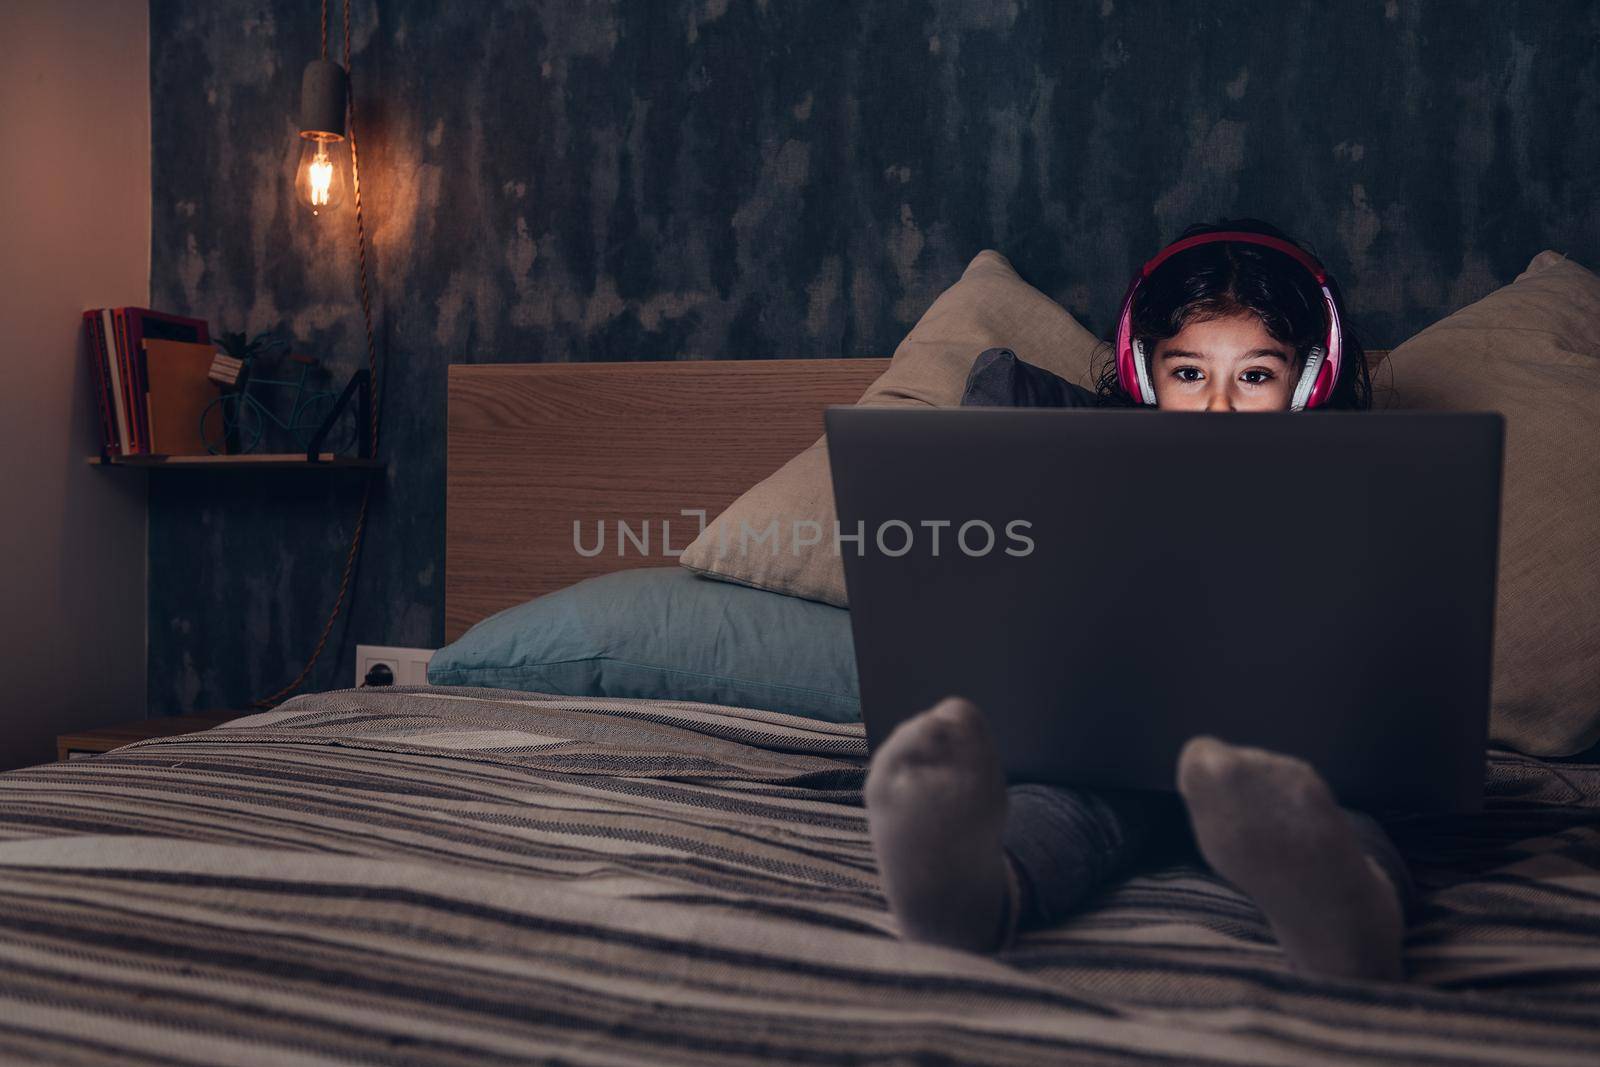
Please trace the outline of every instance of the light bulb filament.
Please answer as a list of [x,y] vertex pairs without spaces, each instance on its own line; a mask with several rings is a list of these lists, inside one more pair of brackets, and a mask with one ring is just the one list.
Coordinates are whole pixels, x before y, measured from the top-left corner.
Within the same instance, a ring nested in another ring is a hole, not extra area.
[[317,145],[317,154],[308,167],[310,201],[313,207],[327,206],[330,202],[330,191],[334,176],[333,162],[328,157],[325,144],[319,141]]
[[336,208],[343,201],[345,164],[338,155],[341,138],[319,131],[302,133],[302,147],[300,160],[295,173],[295,194],[298,201],[309,209],[312,215],[320,215],[323,209]]

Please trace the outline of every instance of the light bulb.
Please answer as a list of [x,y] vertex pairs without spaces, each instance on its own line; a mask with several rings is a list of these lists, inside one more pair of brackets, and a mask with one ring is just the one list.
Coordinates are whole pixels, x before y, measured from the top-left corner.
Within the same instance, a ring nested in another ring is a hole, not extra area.
[[295,183],[297,199],[316,216],[324,210],[337,207],[343,200],[347,169],[344,156],[343,138],[320,133],[302,133],[303,146]]

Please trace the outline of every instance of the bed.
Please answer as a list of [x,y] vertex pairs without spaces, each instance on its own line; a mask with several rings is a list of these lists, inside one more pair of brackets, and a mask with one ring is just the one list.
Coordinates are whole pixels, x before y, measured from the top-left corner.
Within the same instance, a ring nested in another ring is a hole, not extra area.
[[[865,751],[860,728],[764,711],[671,701],[577,698],[473,688],[419,687],[318,693],[204,733],[150,740],[96,758],[0,774],[0,1060],[99,1063],[891,1062],[1280,1064],[1387,1063],[1580,1064],[1600,1058],[1600,764],[1491,754],[1485,813],[1416,823],[1402,840],[1423,893],[1403,986],[1310,979],[1287,970],[1258,912],[1228,885],[1186,862],[1145,870],[1067,926],[1029,936],[994,960],[896,941],[878,889],[860,801]],[[687,509],[718,509],[817,435],[822,405],[854,400],[881,360],[452,367],[450,378],[446,610],[448,638],[493,611],[606,569],[660,560],[584,558],[569,550],[573,512],[671,520]]]

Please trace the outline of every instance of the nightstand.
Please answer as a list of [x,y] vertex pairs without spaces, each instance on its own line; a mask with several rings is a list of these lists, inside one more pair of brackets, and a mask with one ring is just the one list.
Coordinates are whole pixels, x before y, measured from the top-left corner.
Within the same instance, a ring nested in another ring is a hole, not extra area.
[[217,709],[200,714],[156,717],[57,736],[58,760],[79,759],[98,754],[144,739],[202,731],[253,712]]

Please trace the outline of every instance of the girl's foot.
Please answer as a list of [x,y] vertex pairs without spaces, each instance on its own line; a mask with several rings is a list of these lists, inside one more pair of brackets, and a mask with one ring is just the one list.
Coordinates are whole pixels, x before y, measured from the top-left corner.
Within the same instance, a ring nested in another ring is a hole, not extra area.
[[1006,806],[1005,780],[979,708],[966,700],[950,698],[898,726],[873,757],[865,787],[868,821],[884,890],[905,938],[974,951],[993,951],[1002,939],[1010,892],[1002,839]]
[[1201,851],[1214,870],[1246,893],[1262,909],[1291,963],[1299,970],[1336,977],[1400,980],[1403,919],[1397,893],[1389,879],[1365,853],[1353,828],[1323,779],[1304,761],[1258,749],[1233,746],[1210,737],[1192,739],[1179,754],[1177,785],[1186,802]]

